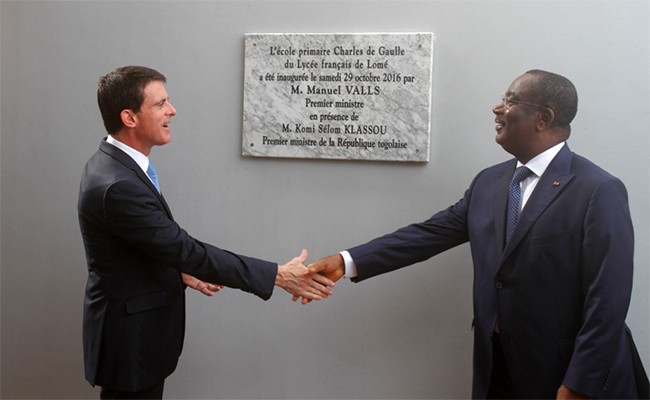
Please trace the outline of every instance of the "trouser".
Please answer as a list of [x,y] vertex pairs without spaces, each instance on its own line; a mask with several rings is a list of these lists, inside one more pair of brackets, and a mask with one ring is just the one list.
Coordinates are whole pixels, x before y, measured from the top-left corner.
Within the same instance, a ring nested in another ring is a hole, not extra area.
[[158,400],[162,399],[163,395],[164,383],[164,379],[161,383],[149,388],[140,391],[134,392],[129,392],[119,391],[108,388],[103,387],[101,388],[100,399],[139,399],[143,400],[148,399],[154,399]]
[[511,380],[508,371],[503,350],[501,344],[499,335],[494,331],[492,339],[493,356],[491,380],[488,388],[487,399],[511,399],[515,398],[513,393]]

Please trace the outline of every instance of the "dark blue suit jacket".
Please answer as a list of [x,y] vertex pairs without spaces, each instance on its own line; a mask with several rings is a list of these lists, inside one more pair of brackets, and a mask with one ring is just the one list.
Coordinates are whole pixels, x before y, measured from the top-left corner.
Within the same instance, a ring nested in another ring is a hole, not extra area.
[[486,169],[477,175],[461,201],[423,222],[415,224],[348,250],[358,267],[358,281],[424,260],[469,240],[474,266],[474,355],[473,398],[485,398],[491,373],[492,359],[491,339],[497,318],[504,352],[516,395],[521,398],[553,398],[562,383],[574,390],[599,398],[627,398],[637,396],[636,372],[642,381],[645,376],[625,320],[632,290],[633,256],[633,231],[626,190],[621,181],[582,157],[573,154],[566,144],[543,174],[520,216],[511,240],[505,245],[505,221],[508,187],[516,165],[514,159]]
[[276,264],[231,253],[194,239],[175,222],[167,204],[146,175],[130,156],[114,146],[102,141],[99,149],[86,164],[81,180],[78,204],[78,215],[89,271],[84,303],[83,340],[86,379],[92,384],[123,391],[138,391],[159,383],[175,369],[183,345],[185,316],[184,286],[180,272],[185,272],[203,280],[251,292],[266,300],[272,295],[277,269]]

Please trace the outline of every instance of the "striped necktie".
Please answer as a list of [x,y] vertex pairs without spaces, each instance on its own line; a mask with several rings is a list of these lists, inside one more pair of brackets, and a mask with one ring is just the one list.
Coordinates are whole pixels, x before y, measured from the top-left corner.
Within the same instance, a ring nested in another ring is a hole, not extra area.
[[507,216],[506,242],[509,240],[516,224],[520,210],[521,204],[521,191],[520,182],[527,178],[533,172],[525,166],[521,166],[516,169],[510,184],[508,201]]

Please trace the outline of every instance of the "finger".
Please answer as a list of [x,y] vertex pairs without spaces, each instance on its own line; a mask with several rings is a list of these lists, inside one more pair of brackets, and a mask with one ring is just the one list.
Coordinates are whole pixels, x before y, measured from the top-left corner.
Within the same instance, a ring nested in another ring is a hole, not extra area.
[[315,294],[323,299],[328,297],[333,294],[332,290],[326,287],[317,287],[319,288],[315,288]]
[[225,287],[222,285],[213,284],[209,283],[207,287],[208,290],[210,290],[211,294],[216,293],[223,289]]
[[309,289],[306,289],[301,292],[296,294],[297,296],[301,296],[308,299],[318,301],[328,296],[320,293],[320,292]]
[[299,292],[296,293],[296,295],[308,298],[314,300],[321,300],[329,296],[331,293],[325,289],[312,287],[308,287]]
[[308,290],[312,293],[314,293],[323,297],[326,297],[332,294],[333,292],[331,288],[333,285],[333,283],[326,278],[322,278],[326,281],[332,283],[331,287],[326,284],[321,283],[316,280],[315,281],[316,277],[313,278],[315,279],[308,282]]
[[223,286],[210,283],[207,283],[207,289],[211,291],[212,292],[217,292],[223,288],[221,287]]
[[312,279],[320,284],[330,288],[335,286],[335,282],[324,276],[319,274],[314,274],[313,276],[312,274]]
[[311,281],[310,284],[309,288],[309,292],[317,296],[321,297],[321,299],[327,298],[328,297],[333,294],[333,291],[331,287],[324,285],[321,284],[315,281]]
[[203,288],[202,286],[201,292],[207,296],[212,296],[214,291],[213,286],[216,286],[207,282],[206,284]]
[[306,249],[303,249],[301,253],[298,257],[298,261],[299,260],[301,264],[305,262],[308,256],[308,253]]

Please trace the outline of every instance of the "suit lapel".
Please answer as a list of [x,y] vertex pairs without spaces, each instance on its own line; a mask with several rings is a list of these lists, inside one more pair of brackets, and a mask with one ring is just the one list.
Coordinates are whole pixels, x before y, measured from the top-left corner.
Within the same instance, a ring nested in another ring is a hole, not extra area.
[[169,207],[161,193],[157,190],[147,175],[130,156],[115,146],[111,145],[104,140],[100,144],[100,150],[104,152],[116,160],[128,169],[132,170],[139,179],[142,182],[150,189],[159,200],[170,219],[173,219],[170,208]]
[[[505,247],[500,264],[504,262],[533,226],[535,222],[553,200],[563,191],[565,186],[570,182],[573,176],[570,171],[570,167],[572,158],[572,154],[567,145],[565,145],[555,158],[551,162],[537,184],[520,215],[512,235]],[[501,210],[501,216],[505,219],[505,205]],[[501,225],[503,231],[504,224]]]

